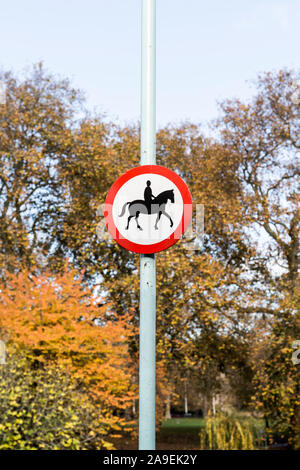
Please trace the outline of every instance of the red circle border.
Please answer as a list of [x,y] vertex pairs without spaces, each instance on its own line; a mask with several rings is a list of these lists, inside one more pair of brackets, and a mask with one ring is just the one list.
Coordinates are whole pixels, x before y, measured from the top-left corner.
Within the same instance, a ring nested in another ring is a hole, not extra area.
[[[106,226],[109,232],[117,243],[126,249],[135,253],[150,254],[158,252],[167,249],[178,241],[189,225],[192,215],[192,198],[189,190],[186,184],[181,177],[171,170],[165,167],[157,165],[143,165],[132,169],[131,169],[122,175],[114,182],[109,191],[106,198],[104,208],[104,214],[106,222]],[[144,245],[132,242],[121,235],[114,223],[112,215],[112,207],[115,196],[121,187],[130,179],[134,177],[146,173],[151,173],[161,175],[169,179],[176,185],[182,196],[184,208],[182,218],[178,226],[169,237],[159,242],[149,245]],[[176,238],[174,235],[176,232]]]

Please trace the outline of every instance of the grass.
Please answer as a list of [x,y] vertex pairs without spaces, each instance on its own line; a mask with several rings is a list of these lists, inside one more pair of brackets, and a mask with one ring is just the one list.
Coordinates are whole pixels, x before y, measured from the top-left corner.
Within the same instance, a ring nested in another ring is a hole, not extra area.
[[202,418],[170,418],[172,419],[165,420],[162,424],[161,429],[165,431],[185,432],[186,430],[194,432],[201,429],[201,428],[205,426],[205,420]]
[[194,418],[172,418],[164,421],[157,436],[157,442],[161,445],[163,449],[180,449],[187,450],[199,449],[200,440],[199,435],[200,430],[205,426],[205,420],[200,418]]

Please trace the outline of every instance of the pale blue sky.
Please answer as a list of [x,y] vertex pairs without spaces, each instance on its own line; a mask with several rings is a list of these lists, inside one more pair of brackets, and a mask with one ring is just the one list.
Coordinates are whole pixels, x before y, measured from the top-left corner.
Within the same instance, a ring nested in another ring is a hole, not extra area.
[[[235,96],[246,98],[252,93],[246,81],[255,78],[259,72],[287,67],[298,68],[300,47],[300,0],[157,0],[157,126],[172,122],[179,122],[187,119],[197,123],[216,117],[218,112],[216,101]],[[123,122],[130,122],[139,118],[140,106],[140,16],[141,0],[12,0],[1,2],[0,19],[0,42],[1,46],[0,67],[17,71],[42,59],[49,71],[71,78],[73,84],[86,92],[89,108],[107,113],[108,117]]]

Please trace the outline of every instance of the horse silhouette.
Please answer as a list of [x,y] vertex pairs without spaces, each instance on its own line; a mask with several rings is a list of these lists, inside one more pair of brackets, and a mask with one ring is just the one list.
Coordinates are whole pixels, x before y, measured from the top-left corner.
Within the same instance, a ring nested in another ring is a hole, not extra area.
[[120,217],[124,216],[127,204],[128,205],[129,213],[126,229],[128,231],[130,221],[134,216],[135,218],[138,230],[142,230],[142,227],[139,225],[138,218],[140,214],[144,214],[149,215],[154,214],[158,214],[156,220],[155,225],[155,229],[158,230],[157,225],[159,221],[162,214],[166,216],[170,221],[170,226],[173,227],[173,221],[169,214],[165,211],[165,207],[169,199],[171,203],[174,203],[174,189],[168,190],[161,193],[151,202],[150,212],[144,200],[137,200],[126,202],[123,206],[121,213],[119,216]]

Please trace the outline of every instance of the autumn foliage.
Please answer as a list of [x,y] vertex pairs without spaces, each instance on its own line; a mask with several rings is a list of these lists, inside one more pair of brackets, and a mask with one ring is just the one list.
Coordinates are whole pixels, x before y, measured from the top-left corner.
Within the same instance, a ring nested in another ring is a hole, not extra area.
[[[260,74],[256,82],[253,97],[247,101],[233,99],[222,102],[218,119],[211,124],[213,132],[208,137],[200,125],[187,122],[165,126],[157,131],[157,163],[178,172],[189,186],[195,204],[204,205],[204,233],[201,241],[197,233],[190,234],[166,251],[157,255],[157,398],[158,421],[172,405],[182,406],[187,383],[189,399],[205,415],[210,412],[215,395],[224,395],[231,406],[257,413],[265,421],[269,442],[282,439],[294,448],[300,448],[300,367],[292,362],[293,342],[300,340],[299,313],[299,116],[298,75],[291,70]],[[17,77],[11,72],[0,73],[7,90],[6,105],[0,107],[0,316],[1,338],[20,347],[32,367],[45,368],[49,365],[67,370],[75,386],[97,406],[100,422],[105,423],[107,432],[116,432],[122,418],[129,424],[137,412],[137,381],[139,309],[139,256],[120,248],[111,238],[98,236],[98,227],[104,225],[101,206],[112,183],[123,172],[139,164],[139,124],[122,126],[86,111],[80,91],[74,89],[68,80],[57,79],[39,64],[25,77]]]
[[45,272],[37,276],[25,270],[16,274],[5,273],[5,280],[1,283],[0,306],[0,327],[7,340],[23,347],[32,361],[42,367],[54,364],[67,370],[97,405],[99,410],[99,419],[112,427],[119,428],[116,424],[120,424],[120,415],[129,406],[136,393],[132,380],[134,369],[128,350],[128,343],[131,331],[129,314],[117,319],[109,306],[92,293],[91,289],[82,284],[82,277],[73,269],[66,267],[63,273],[56,275]]

